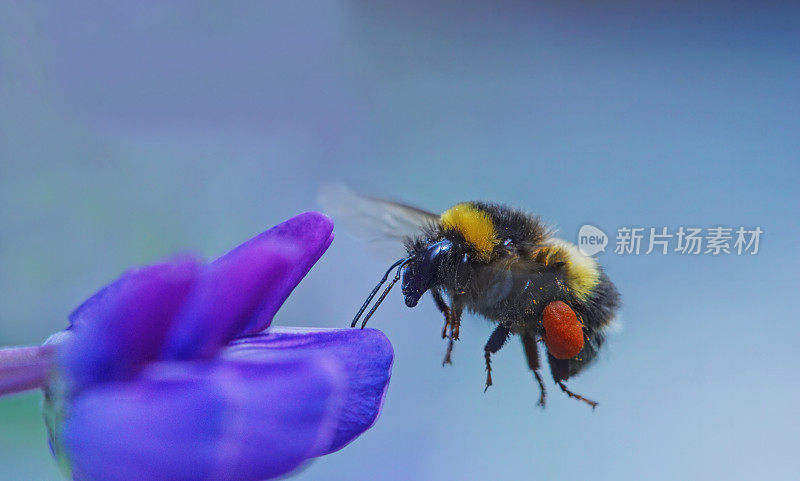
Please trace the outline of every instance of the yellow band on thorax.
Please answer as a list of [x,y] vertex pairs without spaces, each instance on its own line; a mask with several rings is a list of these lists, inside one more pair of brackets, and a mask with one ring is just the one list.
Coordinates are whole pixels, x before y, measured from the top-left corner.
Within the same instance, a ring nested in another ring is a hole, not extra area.
[[443,228],[447,230],[455,230],[464,237],[465,241],[473,247],[481,260],[489,260],[495,246],[498,242],[494,225],[489,214],[470,203],[462,203],[454,206],[441,214],[440,220]]

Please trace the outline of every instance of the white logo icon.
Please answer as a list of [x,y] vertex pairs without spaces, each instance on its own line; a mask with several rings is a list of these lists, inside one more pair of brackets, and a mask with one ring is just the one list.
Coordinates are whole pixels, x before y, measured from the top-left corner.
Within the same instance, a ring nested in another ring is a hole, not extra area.
[[578,234],[578,249],[585,255],[592,256],[600,252],[604,252],[608,242],[608,236],[600,229],[592,225],[587,224],[580,227]]

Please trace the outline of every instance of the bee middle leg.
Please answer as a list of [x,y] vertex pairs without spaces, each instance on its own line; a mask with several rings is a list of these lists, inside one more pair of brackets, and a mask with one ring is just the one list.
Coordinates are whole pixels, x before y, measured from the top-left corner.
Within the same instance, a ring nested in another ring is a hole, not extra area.
[[495,353],[501,349],[510,335],[510,329],[500,323],[495,329],[488,340],[484,348],[485,352],[486,372],[487,372],[486,385],[484,391],[488,390],[488,387],[492,385],[491,368],[491,354]]
[[540,397],[537,405],[543,408],[545,407],[546,397],[546,390],[543,379],[539,371],[540,369],[540,363],[537,343],[535,336],[526,333],[522,336],[522,340],[529,367],[533,372],[540,389]]

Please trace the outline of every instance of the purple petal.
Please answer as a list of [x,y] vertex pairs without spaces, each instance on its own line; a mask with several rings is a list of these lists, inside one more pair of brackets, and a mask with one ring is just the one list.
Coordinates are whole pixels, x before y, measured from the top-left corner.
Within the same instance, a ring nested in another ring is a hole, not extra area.
[[272,352],[296,353],[303,351],[322,353],[339,359],[347,375],[348,382],[347,399],[338,419],[336,435],[329,445],[325,446],[315,454],[322,455],[339,450],[373,425],[379,416],[388,386],[393,362],[393,350],[390,342],[382,332],[374,329],[320,329],[273,327],[266,334],[239,339],[224,351],[223,357],[231,359],[254,359]]
[[196,285],[175,320],[165,345],[163,358],[170,359],[210,358],[249,323],[265,299],[281,289],[293,268],[292,264],[295,248],[276,244],[265,244],[253,243],[240,248],[202,268]]
[[0,349],[0,396],[40,387],[48,380],[55,356],[55,346],[34,346],[32,347],[21,347]]
[[61,352],[61,365],[76,389],[93,383],[125,379],[132,377],[148,362],[158,358],[166,335],[176,314],[192,288],[199,267],[193,259],[184,258],[173,262],[159,264],[130,271],[113,283],[96,294],[74,312],[72,318],[74,337],[63,344]]
[[243,481],[268,479],[291,471],[329,442],[342,401],[345,382],[337,361],[323,356],[267,355],[258,361],[158,362],[148,367],[136,381],[105,384],[86,390],[73,400],[64,425],[63,437],[76,479],[89,479],[93,481],[127,481],[135,479],[185,481],[220,479]]
[[241,251],[247,251],[257,246],[277,249],[285,253],[292,267],[279,285],[275,286],[263,300],[261,304],[238,334],[245,335],[262,331],[269,326],[274,315],[295,287],[327,249],[333,239],[333,222],[325,215],[315,212],[307,212],[292,218],[251,239],[230,252],[225,256],[239,256]]

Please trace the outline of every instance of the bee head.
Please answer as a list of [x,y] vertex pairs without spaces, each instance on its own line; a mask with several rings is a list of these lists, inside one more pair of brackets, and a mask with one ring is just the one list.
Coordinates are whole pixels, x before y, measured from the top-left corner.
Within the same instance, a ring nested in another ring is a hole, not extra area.
[[409,307],[415,307],[422,296],[432,285],[439,274],[444,264],[450,260],[454,251],[452,242],[448,240],[443,240],[429,245],[423,250],[418,251],[415,255],[409,258],[404,268],[402,283],[402,291],[405,298],[405,304]]

